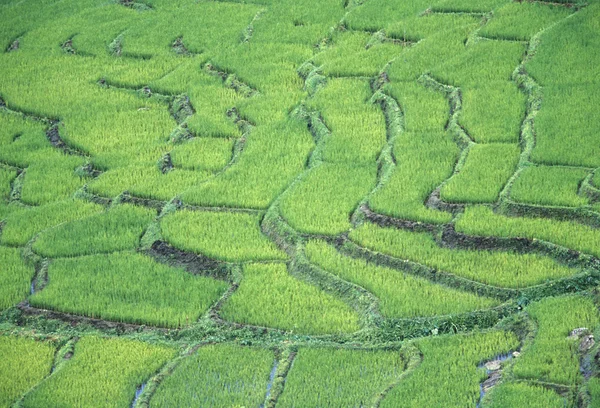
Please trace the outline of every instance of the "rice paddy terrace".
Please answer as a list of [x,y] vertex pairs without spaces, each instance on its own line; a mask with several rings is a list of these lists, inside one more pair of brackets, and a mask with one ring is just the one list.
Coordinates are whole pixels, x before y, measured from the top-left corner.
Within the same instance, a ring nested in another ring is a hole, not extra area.
[[600,407],[599,345],[593,340],[600,332],[600,136],[600,2],[481,0],[0,0],[0,407],[483,407]]

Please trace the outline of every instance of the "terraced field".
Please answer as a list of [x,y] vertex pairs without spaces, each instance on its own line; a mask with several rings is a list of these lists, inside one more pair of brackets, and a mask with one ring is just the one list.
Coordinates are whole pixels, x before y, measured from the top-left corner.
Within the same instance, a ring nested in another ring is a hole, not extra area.
[[462,407],[600,407],[600,317],[600,92],[600,1],[594,0],[71,0],[0,0],[0,407]]

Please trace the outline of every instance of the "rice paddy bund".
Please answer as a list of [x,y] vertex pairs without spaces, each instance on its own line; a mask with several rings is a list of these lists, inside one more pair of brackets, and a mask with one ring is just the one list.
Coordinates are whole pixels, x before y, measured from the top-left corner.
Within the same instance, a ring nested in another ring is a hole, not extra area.
[[291,407],[378,407],[441,408],[600,407],[600,203],[600,0],[0,0],[0,408]]

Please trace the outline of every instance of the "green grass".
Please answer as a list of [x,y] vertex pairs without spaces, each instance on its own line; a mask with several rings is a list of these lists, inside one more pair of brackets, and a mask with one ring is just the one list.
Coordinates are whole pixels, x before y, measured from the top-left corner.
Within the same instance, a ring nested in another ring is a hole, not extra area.
[[406,132],[416,133],[427,132],[433,133],[443,131],[450,116],[450,109],[449,104],[445,96],[441,93],[428,88],[415,81],[411,82],[393,82],[386,86],[386,91],[397,101],[401,108],[404,119],[404,127]]
[[171,199],[179,193],[205,180],[213,174],[207,171],[199,171],[180,169],[175,169],[163,174],[156,164],[142,166],[130,166],[113,169],[102,174],[87,185],[87,191],[91,193],[104,197],[113,198],[126,191],[136,197],[153,199],[167,201]]
[[488,12],[496,9],[511,0],[484,0],[474,3],[468,0],[439,0],[432,9],[437,11],[458,12],[470,12],[474,13],[481,12]]
[[579,272],[577,269],[571,269],[561,265],[549,258],[534,254],[518,254],[510,252],[496,251],[482,251],[450,249],[439,247],[431,235],[427,233],[418,233],[390,228],[381,228],[371,224],[366,224],[360,228],[353,230],[350,234],[350,238],[361,246],[399,258],[415,262],[469,279],[491,285],[512,288],[520,288],[543,283],[548,280],[571,276]]
[[171,157],[174,167],[191,170],[200,170],[217,171],[225,167],[232,157],[234,141],[230,139],[210,138],[195,138],[175,147],[171,152]]
[[526,310],[537,324],[537,334],[532,345],[523,350],[522,356],[515,363],[513,370],[515,377],[569,385],[574,385],[582,380],[579,368],[578,341],[566,338],[573,329],[584,327],[593,330],[600,322],[598,311],[591,299],[580,296],[565,296],[567,297],[547,298],[529,306]]
[[503,39],[522,40],[529,40],[532,36],[555,22],[565,18],[573,12],[565,7],[542,4],[531,2],[509,2],[496,10],[493,17],[482,29],[479,33],[483,37]]
[[0,200],[4,201],[9,200],[12,188],[12,183],[17,176],[17,171],[9,168],[0,167]]
[[[375,295],[379,300],[379,309],[385,317],[404,318],[453,314],[488,308],[498,305],[498,301],[434,284],[425,279],[414,277],[399,271],[377,266],[361,260],[344,257],[331,246],[322,241],[309,241],[306,247],[306,254],[311,262],[343,279],[356,284],[364,288]],[[422,303],[421,299],[428,299]]]
[[405,368],[405,364],[398,351],[378,351],[332,349],[322,348],[302,348],[298,352],[292,368],[287,377],[284,392],[278,401],[280,407],[361,407],[368,406],[377,394],[383,391],[401,375]]
[[451,202],[484,203],[492,203],[497,201],[499,194],[515,171],[519,160],[520,152],[519,146],[515,144],[477,144],[470,148],[464,166],[441,188],[441,198],[445,201]]
[[54,359],[55,348],[51,343],[33,340],[33,339],[4,335],[0,337],[0,353],[3,357],[0,366],[0,407],[9,407],[34,386],[41,381],[50,373]]
[[554,391],[540,386],[535,386],[522,383],[503,383],[493,388],[485,398],[484,401],[490,401],[482,403],[482,407],[497,408],[508,408],[526,406],[532,408],[562,408],[566,405],[565,400]]
[[464,51],[432,71],[433,77],[444,83],[467,88],[480,86],[489,82],[498,81],[510,81],[513,72],[520,63],[525,51],[524,43],[496,41],[479,41],[468,47]]
[[243,153],[235,165],[207,182],[191,188],[181,195],[184,202],[194,205],[240,207],[261,209],[265,208],[303,171],[306,160],[311,149],[314,145],[312,137],[306,128],[306,123],[294,120],[287,120],[263,126],[258,126],[250,135]]
[[33,250],[38,254],[49,257],[63,257],[112,252],[130,249],[134,249],[138,246],[141,235],[156,214],[155,210],[129,205],[120,205],[101,213],[95,214],[85,218],[61,224],[40,234],[33,244]]
[[183,270],[160,264],[143,255],[135,253],[121,253],[106,255],[95,255],[76,258],[62,259],[52,261],[49,268],[49,284],[41,291],[36,293],[29,299],[32,306],[115,321],[176,328],[192,324],[219,298],[228,287],[227,283],[200,276],[191,275]]
[[75,174],[75,169],[84,163],[83,159],[75,156],[66,156],[59,159],[52,158],[47,160],[41,160],[26,169],[23,187],[21,195],[21,200],[25,203],[33,205],[42,205],[58,201],[62,201],[71,197],[77,190],[83,186],[85,180]]
[[588,200],[584,197],[578,195],[579,186],[585,177],[589,174],[589,170],[573,168],[546,166],[532,166],[524,169],[512,186],[510,197],[513,201],[549,206],[558,206],[577,207],[586,205]]
[[292,276],[287,272],[285,264],[246,264],[243,271],[243,279],[239,288],[223,306],[220,312],[221,317],[226,320],[253,325],[272,327],[297,333],[326,334],[353,332],[358,330],[358,316],[345,304],[340,300]]
[[471,138],[478,143],[493,143],[497,142],[512,143],[518,143],[521,128],[521,124],[525,116],[526,102],[526,97],[514,83],[506,81],[491,81],[484,84],[480,84],[476,87],[466,87],[462,93],[462,109],[459,121],[464,127]]
[[544,86],[544,101],[536,120],[536,145],[532,154],[532,159],[542,164],[596,167],[600,166],[600,151],[596,141],[597,134],[596,130],[600,125],[600,121],[594,109],[600,102],[600,84],[596,83],[566,84],[556,84],[552,83]]
[[386,141],[386,128],[385,119],[378,106],[370,102],[372,94],[369,81],[363,79],[349,78],[337,78],[328,81],[326,86],[318,92],[307,103],[308,107],[320,112],[331,133],[323,142],[322,159],[327,162],[346,163],[374,163]]
[[[600,29],[597,17],[600,5],[595,1],[579,11],[571,18],[565,19],[543,34],[540,45],[536,51],[535,57],[527,63],[527,70],[543,87],[556,84],[585,84],[598,83],[598,68],[600,61],[600,55],[594,51],[600,46],[600,40],[594,34]],[[593,95],[598,93],[589,88],[588,95]],[[545,98],[552,94],[547,91],[544,91]],[[579,108],[585,108],[585,104],[581,104]],[[576,113],[568,109],[569,114]],[[548,102],[544,101],[544,107]]]
[[78,200],[66,200],[64,201],[50,204],[43,206],[29,208],[17,207],[9,214],[5,218],[6,225],[4,225],[0,237],[0,241],[3,245],[18,246],[24,245],[38,233],[47,229],[61,224],[90,216],[101,211],[102,206]]
[[223,344],[221,345],[207,345],[200,348],[193,356],[187,357],[175,371],[162,382],[151,400],[151,407],[196,406],[224,407],[237,406],[250,406],[257,407],[261,405],[265,398],[269,373],[273,365],[274,356],[271,351],[259,348],[243,347],[235,345]]
[[430,223],[445,223],[451,220],[451,214],[429,209],[424,204],[432,192],[445,180],[452,174],[459,150],[449,134],[444,132],[419,133],[403,132],[396,139],[393,151],[397,164],[390,178],[383,187],[375,192],[370,200],[369,205],[374,211],[399,218]]
[[324,163],[315,167],[297,184],[284,194],[281,204],[281,211],[283,216],[295,230],[316,234],[335,235],[351,229],[350,217],[359,203],[375,186],[377,169],[375,163],[370,166],[362,166]]
[[83,408],[99,408],[104,407],[129,406],[133,400],[137,387],[148,380],[160,367],[175,356],[175,349],[167,346],[152,345],[127,339],[107,339],[89,336],[83,338],[76,344],[74,354],[70,361],[66,363],[63,368],[55,373],[46,381],[42,383],[31,393],[27,395],[23,403],[24,408],[39,408],[65,406],[75,406]]
[[374,77],[382,70],[387,63],[403,52],[402,46],[389,42],[376,42],[369,46],[372,36],[367,33],[355,31],[346,31],[344,32],[335,32],[333,36],[333,43],[324,51],[316,55],[314,59],[315,65],[320,66],[324,74],[331,77],[348,76],[365,76]]
[[600,258],[600,230],[570,221],[561,221],[544,218],[531,218],[509,217],[494,213],[489,207],[475,206],[467,207],[463,215],[459,217],[456,223],[456,230],[470,235],[487,236],[494,236],[514,238],[518,237],[543,240],[595,256]]
[[200,253],[213,258],[229,261],[270,260],[285,260],[287,256],[262,234],[260,228],[261,216],[252,214],[224,212],[211,212],[182,210],[161,219],[161,230],[166,241],[183,250]]
[[456,407],[475,406],[480,398],[480,383],[487,377],[483,368],[478,368],[478,364],[486,360],[515,349],[518,345],[518,340],[512,332],[494,331],[467,335],[455,335],[439,337],[431,337],[416,343],[423,356],[423,361],[408,377],[390,391],[382,402],[381,407],[396,407],[400,406],[409,408],[434,407]]
[[30,289],[31,280],[35,272],[33,267],[26,264],[21,257],[21,249],[0,247],[0,265],[3,265],[0,269],[0,310],[6,309],[18,303],[26,298],[29,293]]

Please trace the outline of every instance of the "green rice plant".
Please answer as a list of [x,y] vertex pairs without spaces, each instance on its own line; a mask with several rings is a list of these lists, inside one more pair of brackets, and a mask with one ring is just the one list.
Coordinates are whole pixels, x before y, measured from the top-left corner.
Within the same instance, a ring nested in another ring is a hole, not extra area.
[[376,164],[362,166],[339,164],[322,163],[314,168],[299,182],[286,192],[281,201],[281,212],[283,216],[293,228],[301,232],[330,235],[335,235],[348,230],[352,227],[350,220],[352,214],[360,202],[375,186],[377,175],[377,168]]
[[513,372],[516,377],[569,385],[574,385],[580,381],[581,377],[579,370],[578,339],[567,338],[573,329],[584,327],[593,330],[600,322],[597,308],[591,299],[576,295],[578,296],[553,297],[544,299],[529,306],[526,311],[535,321],[538,327],[536,336],[532,345],[523,350],[521,357],[514,363]]
[[[382,314],[387,317],[402,318],[455,314],[493,307],[499,305],[498,301],[434,284],[425,279],[412,276],[402,272],[374,265],[363,260],[344,257],[331,246],[322,241],[309,241],[306,247],[306,254],[311,262],[343,279],[359,285],[375,295],[379,300],[379,307]],[[421,299],[428,299],[422,303]]]
[[475,29],[479,24],[477,21],[472,24],[456,28],[457,29],[444,30],[427,37],[408,49],[403,53],[401,58],[398,58],[392,62],[388,70],[389,77],[392,83],[406,81],[413,81],[417,79],[422,75],[429,72],[438,66],[465,52],[465,43],[471,31]]
[[171,152],[171,159],[175,168],[198,171],[199,170],[218,171],[227,165],[231,159],[235,141],[231,139],[211,138],[195,138],[176,146]]
[[494,10],[510,1],[511,0],[483,0],[475,3],[468,0],[439,0],[434,3],[431,9],[435,11],[450,12],[484,13]]
[[225,282],[215,280],[205,277],[192,275],[182,270],[160,264],[141,254],[123,252],[62,259],[52,261],[48,269],[49,284],[41,291],[35,293],[30,299],[30,304],[37,307],[114,321],[176,328],[189,325],[194,322],[221,296],[228,286]]
[[569,8],[531,2],[509,2],[495,10],[493,18],[480,30],[479,35],[490,38],[517,40],[528,40],[535,34],[556,22],[569,16],[572,12]]
[[316,8],[313,0],[284,0],[282,1],[255,1],[266,6],[259,16],[252,24],[253,28],[251,42],[260,44],[271,43],[291,43],[312,46],[322,39],[329,29],[337,23],[343,16],[345,12],[343,3],[336,0],[328,0],[319,2]]
[[194,88],[190,89],[188,94],[192,105],[196,111],[186,122],[190,131],[195,134],[201,136],[224,137],[240,137],[240,132],[236,125],[227,116],[227,110],[233,107],[242,98],[232,89],[224,87],[220,78],[216,77],[210,77],[198,82],[196,82]]
[[28,167],[26,172],[21,196],[21,200],[26,203],[34,205],[42,205],[58,201],[62,201],[72,196],[84,184],[84,180],[79,176],[75,174],[75,169],[84,164],[84,159],[74,156],[64,156],[59,159],[50,159],[38,162],[34,165]]
[[532,153],[532,160],[542,164],[593,167],[600,167],[600,148],[596,142],[597,130],[600,126],[600,120],[594,108],[600,103],[600,83],[585,84],[552,84],[544,87],[544,101],[536,120],[536,145]]
[[353,332],[358,330],[358,316],[349,306],[333,296],[320,290],[316,287],[295,278],[286,271],[286,264],[245,264],[243,270],[243,278],[239,287],[223,306],[219,314],[223,319],[240,323],[277,328],[283,330],[309,334],[328,334]]
[[515,171],[520,158],[520,149],[518,144],[477,144],[470,147],[464,166],[440,189],[441,197],[444,201],[453,202],[484,203],[492,203],[497,201],[499,194]]
[[0,366],[0,379],[0,407],[10,407],[24,394],[30,389],[42,380],[50,373],[54,359],[55,348],[51,343],[33,340],[28,338],[4,335],[0,337],[0,353],[3,357]]
[[[600,9],[598,1],[590,2],[589,6],[580,10],[570,18],[566,18],[547,31],[543,33],[540,44],[536,50],[535,58],[530,59],[526,65],[528,72],[543,86],[559,84],[571,84],[598,83],[598,78],[600,62],[600,56],[596,51],[600,45],[600,39],[595,35],[598,31],[598,13]],[[565,115],[578,113],[566,108]],[[590,89],[589,94],[593,95],[598,92]],[[544,94],[545,98],[551,94],[545,90]],[[578,108],[585,108],[585,103],[581,103]],[[543,104],[546,106],[546,99]]]
[[384,28],[392,23],[412,17],[416,17],[427,9],[431,4],[431,0],[421,0],[409,2],[395,3],[391,3],[385,0],[374,0],[365,3],[360,7],[356,7],[348,14],[344,20],[348,28],[356,30],[360,30],[373,32]]
[[494,213],[492,209],[482,206],[470,206],[465,209],[464,214],[459,217],[456,223],[456,230],[470,235],[485,236],[495,236],[511,238],[517,238],[538,239],[546,241],[595,256],[600,258],[600,230],[586,226],[576,222],[555,220],[546,218],[539,218],[509,217]]
[[562,408],[567,406],[565,400],[556,392],[551,389],[515,382],[503,383],[496,386],[486,395],[482,403],[482,407],[497,408],[527,407],[534,408]]
[[10,197],[12,189],[12,183],[17,176],[17,171],[13,169],[9,168],[0,167],[0,201],[7,201]]
[[285,121],[256,127],[248,138],[243,154],[239,158],[236,164],[214,178],[206,182],[189,189],[181,195],[183,201],[192,205],[237,207],[261,209],[267,208],[303,170],[310,151],[314,145],[312,137],[306,128],[306,124],[298,120],[289,119]]
[[456,407],[475,406],[480,398],[480,384],[487,376],[484,368],[478,368],[479,363],[505,353],[518,347],[518,340],[512,332],[498,331],[487,332],[465,335],[449,335],[437,337],[431,337],[416,343],[423,356],[423,361],[407,378],[391,389],[380,405],[385,408],[402,406],[414,408],[429,407]]
[[473,27],[474,24],[478,24],[481,20],[480,16],[473,14],[449,13],[431,13],[425,12],[425,14],[409,17],[400,21],[394,21],[385,26],[384,31],[388,37],[405,41],[412,41],[425,39],[436,35],[441,32],[446,32],[459,29],[463,27]]
[[2,229],[2,233],[0,236],[0,243],[4,245],[17,246],[23,246],[38,233],[47,229],[63,223],[72,221],[90,216],[101,211],[103,207],[96,204],[75,199],[71,199],[42,206],[26,208],[22,207],[17,207],[5,217],[5,224]]
[[451,214],[429,209],[424,204],[431,193],[435,189],[452,174],[458,154],[458,149],[451,136],[445,132],[426,132],[422,133],[402,132],[396,139],[393,152],[396,159],[396,167],[390,178],[383,186],[374,193],[369,202],[371,209],[377,212],[399,218],[430,223],[445,223],[451,220]]
[[155,210],[129,205],[120,205],[112,208],[107,211],[80,219],[61,224],[40,234],[33,244],[33,250],[40,255],[50,257],[63,257],[112,252],[136,248],[143,231],[156,215]]
[[362,162],[374,163],[386,141],[386,128],[385,119],[378,106],[370,102],[372,91],[367,80],[351,78],[339,78],[328,81],[327,86],[316,93],[314,97],[309,100],[308,107],[321,113],[331,133],[323,142],[322,157],[324,161],[333,162],[355,163]]
[[390,351],[372,350],[354,350],[319,348],[301,348],[287,377],[284,391],[277,404],[282,407],[359,407],[370,406],[371,401],[379,394],[395,382],[405,369],[405,364],[399,352],[395,350]]
[[461,87],[474,87],[494,81],[510,81],[514,70],[521,63],[525,50],[525,44],[517,42],[495,41],[490,40],[475,43],[465,48],[465,50],[443,64],[432,70],[432,75],[443,83]]
[[260,223],[261,215],[243,213],[181,210],[169,215],[161,219],[161,228],[163,237],[176,247],[184,250],[203,254],[212,258],[235,262],[255,260],[282,260],[286,259],[285,253],[278,249],[268,238],[261,234]]
[[133,400],[137,388],[149,379],[159,368],[176,355],[176,350],[170,346],[154,345],[132,340],[117,338],[106,339],[87,335],[77,342],[73,356],[65,365],[24,398],[23,408],[41,408],[62,406],[100,408],[104,407],[129,406]]
[[405,131],[414,133],[429,132],[440,132],[444,130],[450,115],[450,108],[446,97],[441,93],[428,88],[415,81],[410,82],[393,82],[387,85],[385,89],[398,103],[401,107],[404,118],[404,125]]
[[176,370],[161,383],[151,400],[150,406],[154,407],[193,406],[227,407],[239,406],[258,407],[263,403],[267,389],[267,384],[274,359],[273,353],[266,349],[226,344],[202,346],[193,356],[188,357],[178,366]]
[[588,380],[587,385],[587,390],[590,395],[590,403],[588,406],[591,408],[596,408],[600,407],[600,381],[597,377],[593,377]]
[[137,197],[168,201],[181,192],[209,178],[213,174],[207,171],[198,171],[183,169],[176,169],[163,173],[155,163],[154,165],[138,166],[134,165],[110,170],[102,174],[87,185],[87,191],[102,197],[115,197],[126,191]]
[[519,139],[521,124],[525,116],[526,102],[526,97],[513,82],[493,81],[473,87],[466,87],[462,93],[462,109],[459,120],[471,138],[478,143],[493,143],[497,142],[512,143],[517,143]]
[[26,265],[21,257],[21,250],[12,248],[0,247],[0,265],[3,265],[0,269],[0,310],[6,309],[25,299],[29,293],[31,281],[35,272],[33,267]]
[[432,236],[428,233],[418,233],[390,228],[381,228],[371,224],[367,224],[352,231],[349,238],[363,246],[375,251],[381,252],[394,257],[411,261],[476,281],[491,285],[510,288],[520,288],[542,283],[548,280],[571,276],[580,271],[559,264],[550,258],[535,254],[519,254],[501,251],[483,251],[450,249],[439,247]]
[[372,43],[373,37],[368,33],[353,31],[336,31],[333,36],[331,45],[322,52],[316,55],[314,59],[315,65],[321,66],[321,70],[325,75],[334,77],[361,76],[365,76],[374,77],[382,70],[387,63],[397,57],[404,50],[401,46],[392,42],[378,42]]
[[511,199],[515,201],[529,203],[539,205],[562,206],[573,207],[583,206],[587,204],[587,198],[578,195],[579,185],[588,174],[590,170],[575,168],[552,166],[532,166],[525,168],[513,184],[510,194]]

